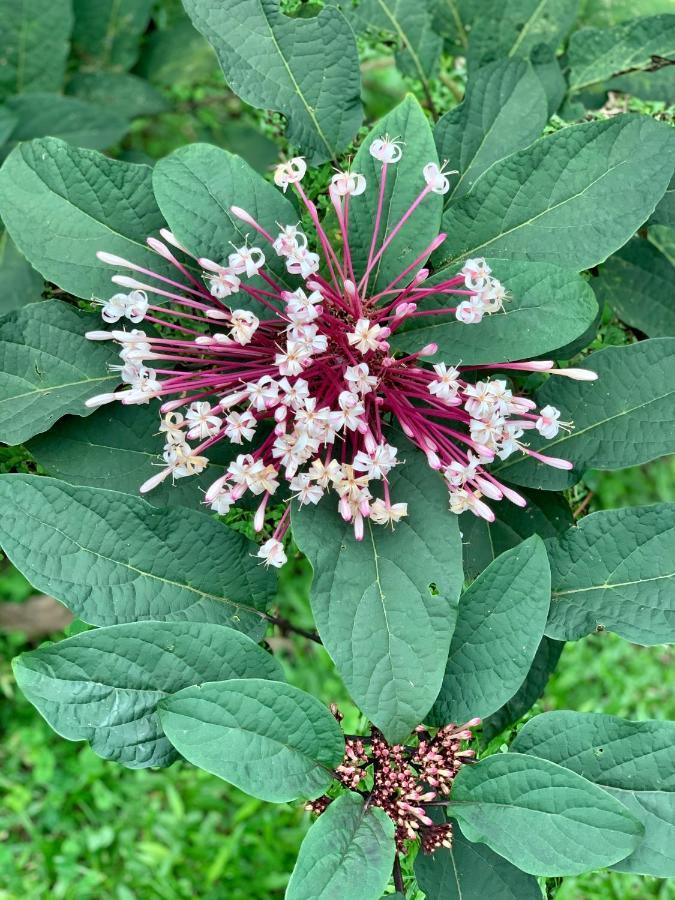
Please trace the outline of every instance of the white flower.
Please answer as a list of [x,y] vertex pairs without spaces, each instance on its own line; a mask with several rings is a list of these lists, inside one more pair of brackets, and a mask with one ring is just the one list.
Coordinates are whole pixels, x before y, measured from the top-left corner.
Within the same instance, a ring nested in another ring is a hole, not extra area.
[[423,175],[426,183],[434,193],[441,194],[446,194],[450,188],[450,184],[447,175],[452,174],[458,174],[457,170],[445,171],[434,162],[430,162],[423,168]]
[[561,427],[561,423],[559,423],[560,411],[552,406],[548,405],[541,409],[539,417],[536,422],[536,429],[544,438],[551,439],[557,436]]
[[236,274],[246,273],[247,277],[251,278],[258,274],[259,269],[265,264],[265,256],[261,249],[257,247],[245,247],[235,248],[235,252],[229,255],[228,261],[231,269]]
[[286,351],[275,355],[275,364],[278,368],[279,372],[282,376],[297,376],[302,372],[305,366],[311,358],[311,354],[304,345],[290,339],[287,343]]
[[321,486],[314,480],[312,480],[309,473],[302,473],[295,476],[290,483],[290,489],[294,492],[296,497],[301,505],[313,504],[316,505],[322,497],[324,492]]
[[239,291],[241,281],[232,269],[222,266],[207,258],[200,258],[198,261],[202,268],[206,270],[204,277],[210,292],[217,299],[223,299]]
[[280,402],[286,406],[297,409],[301,407],[309,396],[309,386],[307,381],[299,377],[291,384],[288,379],[284,377],[279,380],[278,384]]
[[369,478],[378,480],[386,476],[391,469],[396,463],[397,448],[385,443],[380,443],[370,452],[358,451],[354,458],[353,467],[356,471],[361,471],[367,474]]
[[484,305],[479,295],[475,295],[468,300],[461,302],[456,309],[455,314],[457,320],[465,324],[477,324],[481,322],[484,314]]
[[299,247],[287,255],[286,267],[289,273],[299,275],[305,280],[320,269],[320,259],[318,254],[311,252],[305,247]]
[[380,525],[393,524],[399,521],[407,515],[407,503],[397,503],[387,505],[383,500],[378,498],[371,503],[369,516],[371,520]]
[[378,383],[378,377],[369,374],[369,367],[365,362],[352,366],[347,366],[345,369],[344,378],[352,392],[357,391],[363,396],[371,392]]
[[239,309],[234,309],[232,313],[230,335],[236,342],[243,346],[249,344],[259,325],[259,319],[251,312]]
[[366,180],[364,176],[360,174],[345,172],[337,172],[331,179],[331,184],[330,189],[333,194],[340,197],[349,196],[357,196],[363,193],[366,188]]
[[380,348],[381,340],[378,335],[384,330],[379,324],[371,325],[369,319],[362,318],[357,321],[353,332],[347,332],[347,338],[350,345],[354,346],[363,354],[376,349]]
[[306,249],[307,245],[307,238],[301,230],[295,225],[280,226],[282,229],[273,243],[273,248],[278,256],[288,256],[295,251],[299,249]]
[[364,414],[365,408],[359,397],[349,391],[342,391],[338,398],[338,404],[341,410],[335,414],[337,429],[346,428],[353,431],[357,429],[361,423],[361,416]]
[[106,301],[95,300],[94,302],[102,306],[101,314],[104,321],[110,324],[116,323],[120,318],[125,317],[136,324],[142,321],[148,309],[148,301],[146,293],[141,290],[132,290],[129,294],[119,293],[115,294]]
[[384,137],[376,139],[371,143],[369,150],[371,156],[380,161],[389,164],[398,162],[402,156],[402,142],[385,135]]
[[460,273],[465,277],[465,286],[471,290],[480,290],[487,285],[487,279],[491,272],[491,269],[483,258],[467,259]]
[[449,404],[458,405],[458,399],[457,395],[459,390],[459,370],[452,366],[448,368],[444,362],[433,366],[435,372],[438,377],[428,385],[429,392]]
[[225,433],[232,443],[241,444],[245,441],[250,441],[254,435],[257,423],[255,418],[251,412],[247,410],[241,413],[235,412],[230,413],[226,419]]
[[283,544],[278,540],[274,538],[269,538],[259,549],[257,556],[262,559],[266,566],[273,566],[280,569],[287,561],[287,557],[284,550]]
[[279,388],[277,382],[272,379],[269,375],[265,375],[255,382],[251,382],[246,384],[249,400],[252,408],[260,412],[272,407],[277,399]]
[[324,462],[317,458],[312,461],[309,474],[311,478],[317,482],[322,488],[326,489],[331,484],[340,480],[342,476],[341,467],[337,460],[332,459],[326,464],[322,463]]
[[229,511],[232,505],[236,502],[230,491],[229,491],[223,487],[221,487],[216,495],[210,503],[210,508],[219,515],[226,515]]
[[144,290],[132,290],[127,297],[127,303],[126,316],[132,323],[137,324],[141,322],[144,318],[149,306],[147,295]]
[[480,290],[479,295],[481,301],[485,312],[491,314],[498,311],[503,308],[504,301],[507,295],[505,287],[496,279],[488,278],[486,286]]
[[490,415],[496,406],[497,398],[493,389],[491,381],[480,381],[473,384],[467,385],[464,389],[465,402],[464,407],[469,414],[474,417],[480,419]]
[[274,175],[274,181],[277,186],[282,188],[285,193],[289,185],[300,182],[306,173],[307,167],[306,163],[303,157],[295,157],[286,162],[277,165]]
[[209,402],[195,402],[190,404],[185,417],[189,428],[187,435],[188,439],[194,439],[203,440],[214,435],[220,430],[222,423],[221,418],[213,414]]

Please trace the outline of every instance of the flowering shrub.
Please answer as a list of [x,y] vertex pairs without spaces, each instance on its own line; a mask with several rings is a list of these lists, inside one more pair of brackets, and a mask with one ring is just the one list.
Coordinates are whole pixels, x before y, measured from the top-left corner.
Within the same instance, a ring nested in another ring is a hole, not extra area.
[[[24,444],[42,472],[0,475],[2,548],[33,585],[65,603],[84,624],[78,634],[19,656],[14,667],[21,688],[58,733],[130,768],[167,766],[180,757],[270,803],[302,800],[313,818],[285,896],[379,900],[392,878],[396,893],[413,897],[412,877],[427,896],[541,897],[539,877],[571,875],[603,867],[662,877],[673,875],[673,723],[629,721],[595,712],[549,711],[522,721],[543,691],[565,642],[605,629],[644,645],[673,642],[674,504],[597,512],[574,520],[565,494],[587,469],[635,465],[674,451],[672,333],[646,301],[635,315],[651,338],[588,352],[599,326],[599,299],[631,309],[615,270],[656,253],[662,280],[666,257],[645,239],[673,213],[667,190],[675,155],[672,129],[646,116],[617,115],[540,132],[562,101],[555,50],[575,15],[504,17],[495,45],[486,46],[481,20],[462,19],[469,65],[465,99],[432,125],[440,98],[432,88],[445,34],[424,3],[416,20],[406,5],[364,2],[344,14],[332,5],[310,18],[288,18],[271,2],[216,5],[185,0],[194,24],[213,42],[229,81],[247,102],[285,114],[289,150],[267,179],[234,154],[205,143],[180,148],[150,169],[47,137],[17,145],[0,170],[0,213],[19,251],[55,287],[52,299],[26,305],[1,320],[0,434],[9,444]],[[409,95],[354,140],[361,118],[357,48],[350,23],[359,31],[405,35],[396,63],[421,86],[426,111]],[[324,646],[355,705],[343,714],[300,688],[273,655],[268,628]],[[570,41],[569,106],[589,86],[613,74],[581,31]],[[276,580],[293,576],[302,558],[312,567],[311,628],[289,621]],[[643,32],[660,33],[668,16],[595,39],[639,56]]]

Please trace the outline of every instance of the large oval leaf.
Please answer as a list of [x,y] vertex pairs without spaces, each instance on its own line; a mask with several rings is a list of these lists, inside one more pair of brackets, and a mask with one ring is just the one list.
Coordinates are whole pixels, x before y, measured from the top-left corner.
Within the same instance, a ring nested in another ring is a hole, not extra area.
[[457,613],[457,600],[462,581],[460,538],[456,519],[447,511],[447,492],[439,476],[428,467],[425,457],[405,444],[405,464],[396,467],[389,478],[392,499],[408,503],[408,516],[391,529],[366,523],[364,541],[355,541],[350,524],[343,521],[332,502],[323,502],[316,507],[298,509],[293,516],[293,534],[301,550],[309,557],[314,573],[310,601],[322,640],[358,706],[392,741],[400,741],[423,719],[438,694]]
[[670,128],[647,117],[627,115],[565,128],[494,164],[475,185],[471,193],[447,208],[441,225],[449,237],[433,258],[437,269],[444,269],[459,259],[476,256],[488,256],[546,261],[578,270],[596,265],[625,243],[652,212],[666,188],[672,172],[675,149],[675,136]]
[[[376,216],[382,164],[370,155],[370,147],[373,141],[387,134],[391,137],[397,136],[405,143],[401,160],[387,167],[387,172],[382,215],[380,222],[378,248],[386,234],[395,227],[425,186],[422,171],[427,162],[438,162],[433,136],[428,122],[418,102],[410,94],[391,112],[378,121],[360,146],[350,169],[365,176],[369,187],[363,195],[352,198],[349,208],[349,239],[353,265],[357,278],[365,272]],[[383,289],[424,251],[439,234],[443,201],[440,195],[433,193],[427,195],[396,236],[374,268],[370,278],[370,293]]]
[[395,855],[394,823],[382,809],[372,806],[366,807],[362,796],[350,792],[333,801],[313,825],[303,840],[297,861],[285,895],[285,900],[331,900],[348,897],[352,900],[378,900],[389,880]]
[[279,682],[251,678],[217,682],[187,688],[162,701],[159,708],[161,722],[168,739],[188,761],[261,799],[273,802],[286,802],[302,796],[312,798],[323,794],[333,778],[331,770],[341,762],[344,751],[344,740],[337,721],[317,699],[295,687]]
[[290,142],[300,147],[314,164],[336,156],[354,136],[362,120],[359,62],[354,35],[348,22],[337,8],[328,6],[313,18],[290,18],[280,11],[279,0],[224,0],[216,5],[206,0],[184,0],[184,6],[194,25],[209,41],[215,49],[229,85],[243,100],[258,108],[279,110],[288,117],[287,135]]
[[56,597],[89,624],[107,625],[149,619],[207,621],[222,623],[258,637],[264,629],[256,609],[264,609],[274,590],[274,577],[254,560],[255,544],[215,520],[186,509],[158,510],[139,498],[107,490],[72,486],[49,478],[25,475],[0,475],[0,492],[4,513],[0,520],[0,543],[10,559],[35,587]]
[[675,502],[596,512],[586,517],[560,537],[548,541],[553,591],[547,634],[560,640],[577,639],[597,629],[613,631],[632,642],[649,645],[675,642]]
[[608,347],[593,354],[584,360],[583,367],[598,372],[598,381],[580,382],[552,376],[535,398],[539,407],[550,404],[562,411],[561,419],[574,422],[574,429],[548,441],[534,437],[529,442],[531,446],[553,456],[566,458],[574,463],[574,472],[559,470],[516,454],[494,468],[493,472],[514,483],[547,490],[561,490],[576,482],[586,468],[616,469],[640,464],[675,451],[675,387],[672,376],[672,362],[675,351],[675,338],[660,338],[620,347]]
[[0,20],[2,24],[2,64],[0,68],[0,101],[7,96],[25,92],[48,90],[59,90],[62,86],[69,49],[69,40],[73,22],[73,12],[70,0],[24,0],[20,4],[10,0],[0,0]]
[[[594,320],[598,307],[592,290],[586,281],[574,271],[545,263],[510,260],[491,259],[489,263],[496,277],[500,279],[509,292],[503,313],[486,317],[478,324],[468,325],[459,321],[452,315],[412,318],[407,321],[405,331],[394,334],[390,342],[399,349],[413,353],[432,341],[439,346],[434,359],[471,365],[505,362],[540,356],[573,340],[585,332]],[[448,295],[426,297],[422,309],[448,307]],[[447,280],[448,272],[435,277],[435,282]]]
[[72,740],[88,740],[96,754],[131,768],[168,765],[179,756],[162,732],[156,706],[166,696],[192,685],[235,678],[257,677],[283,680],[282,669],[272,656],[240,632],[217,624],[200,622],[137,622],[87,631],[16,658],[13,665],[19,687],[54,729],[62,736]]
[[574,771],[604,788],[623,803],[645,826],[644,839],[633,853],[613,866],[616,870],[666,878],[675,877],[675,862],[672,851],[675,841],[675,723],[660,721],[634,722],[608,715],[567,711],[555,711],[538,716],[526,723],[513,745],[514,750],[550,760]]
[[443,116],[436,125],[434,135],[439,157],[450,162],[451,167],[459,169],[459,176],[451,180],[451,188],[446,197],[446,204],[467,194],[477,179],[495,162],[527,146],[540,136],[548,117],[547,99],[541,82],[527,60],[502,59],[483,67],[469,78],[463,102]]
[[459,820],[463,833],[469,840],[485,843],[520,869],[534,875],[572,875],[613,864],[633,851],[643,836],[643,826],[621,803],[581,776],[546,760],[518,753],[501,753],[486,758],[476,765],[463,767],[454,781],[449,814]]
[[539,537],[533,536],[500,556],[484,570],[461,597],[456,627],[453,636],[440,692],[428,717],[430,723],[436,725],[465,721],[476,716],[482,718],[496,711],[516,692],[527,675],[544,632],[550,601],[550,572],[544,544]]
[[171,267],[145,245],[145,238],[163,226],[164,221],[152,194],[150,167],[110,159],[95,151],[79,149],[55,138],[45,137],[17,146],[0,169],[0,214],[19,249],[42,275],[68,292],[87,299],[94,295],[107,298],[112,292],[110,267],[98,260],[95,254],[99,249],[115,254],[160,273]]
[[61,301],[52,300],[31,304],[6,316],[0,323],[0,440],[9,444],[18,444],[35,435],[48,430],[58,419],[68,413],[86,416],[93,412],[84,405],[87,398],[114,388],[119,382],[118,374],[107,371],[107,366],[115,361],[115,354],[107,344],[85,341],[84,333],[92,327],[93,317]]
[[420,852],[416,857],[414,867],[416,879],[427,900],[542,900],[542,893],[536,878],[523,872],[495,853],[486,844],[469,842],[456,827],[452,839],[452,850],[443,848],[431,854]]

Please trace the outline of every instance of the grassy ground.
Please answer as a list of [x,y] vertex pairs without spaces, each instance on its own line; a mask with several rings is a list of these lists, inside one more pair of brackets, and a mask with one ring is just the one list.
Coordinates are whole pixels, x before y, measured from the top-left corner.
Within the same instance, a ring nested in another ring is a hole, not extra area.
[[[25,646],[20,635],[0,640],[0,900],[30,900],[46,897],[67,900],[136,900],[198,898],[202,900],[266,900],[280,898],[310,817],[296,806],[264,804],[206,774],[181,763],[162,771],[130,771],[99,759],[86,745],[66,742],[54,734],[14,688],[8,660]],[[673,651],[665,648],[638,648],[608,634],[568,644],[538,710],[566,708],[597,711],[637,718],[675,718],[672,682]],[[593,487],[592,508],[657,501],[671,496],[675,461],[663,461],[631,472],[591,474],[587,482]],[[607,872],[566,880],[561,887],[549,883],[549,890],[556,900],[631,900],[675,898],[675,887],[662,882]],[[322,648],[279,640],[276,649],[287,664],[290,679],[327,701],[338,701],[346,711],[349,730],[359,724]],[[286,612],[309,624],[306,600],[309,575],[301,566],[283,582],[280,601]],[[12,568],[0,569],[0,600],[22,600],[31,588]]]

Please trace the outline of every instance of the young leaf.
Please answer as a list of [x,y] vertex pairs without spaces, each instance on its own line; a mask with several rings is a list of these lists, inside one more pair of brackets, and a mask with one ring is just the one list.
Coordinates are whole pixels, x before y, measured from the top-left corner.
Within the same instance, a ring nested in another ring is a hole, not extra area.
[[41,299],[41,295],[44,285],[43,279],[30,265],[19,251],[9,235],[5,230],[0,230],[0,316]]
[[632,852],[641,841],[644,829],[639,821],[623,804],[578,774],[546,760],[519,753],[500,753],[486,758],[475,765],[463,767],[455,779],[448,813],[459,820],[463,833],[470,841],[484,843],[522,870],[534,875],[573,875],[613,864]]
[[550,404],[561,410],[561,419],[574,421],[574,429],[546,442],[534,438],[529,442],[534,449],[543,448],[545,453],[571,460],[576,468],[572,473],[514,455],[492,470],[508,481],[547,490],[561,490],[574,483],[585,468],[616,469],[640,464],[675,451],[675,389],[672,378],[672,362],[675,345],[675,338],[659,338],[620,347],[607,347],[584,359],[583,367],[597,372],[599,377],[596,382],[579,382],[553,376],[535,396],[539,407]]
[[443,269],[466,257],[493,256],[547,261],[579,270],[596,265],[620,247],[648,217],[667,187],[672,171],[675,148],[675,136],[668,127],[647,117],[624,115],[605,120],[565,128],[494,164],[465,197],[447,208],[441,225],[449,237],[434,256],[435,269]]
[[[156,164],[153,174],[153,186],[158,203],[173,233],[194,255],[225,263],[234,245],[242,246],[249,234],[257,243],[262,241],[267,264],[281,282],[290,283],[283,259],[246,224],[231,212],[232,205],[242,207],[269,232],[276,234],[279,226],[297,222],[298,214],[288,199],[277,189],[267,182],[241,158],[215,146],[197,143],[181,148]],[[260,279],[260,287],[269,287]],[[254,287],[257,281],[249,281]]]
[[548,117],[548,104],[542,83],[530,64],[526,60],[502,59],[482,68],[469,78],[464,101],[442,117],[435,127],[434,135],[439,157],[450,161],[453,167],[459,168],[459,175],[451,180],[451,188],[446,197],[446,203],[463,196],[470,191],[476,180],[495,162],[529,145],[540,136]]
[[285,895],[285,900],[328,900],[348,897],[352,900],[378,900],[390,878],[395,851],[393,822],[381,808],[371,806],[365,809],[363,797],[350,791],[333,801],[312,826],[303,840],[297,861]]
[[70,740],[88,740],[96,754],[131,768],[168,765],[179,756],[163,734],[156,707],[163,698],[184,688],[210,681],[255,677],[283,680],[281,667],[272,656],[240,632],[217,624],[200,622],[153,622],[132,623],[90,630],[15,658],[13,668],[20,688],[56,732]]
[[548,542],[553,587],[551,610],[546,632],[549,636],[564,640],[577,639],[597,629],[612,631],[633,642],[648,645],[675,642],[675,596],[672,589],[675,579],[675,502],[596,512],[586,517],[560,537]]
[[469,842],[456,827],[453,833],[452,850],[442,848],[432,854],[418,853],[414,866],[416,879],[427,900],[542,900],[542,893],[536,878],[523,872],[495,853],[486,844]]
[[22,0],[21,4],[12,0],[0,0],[0,20],[2,24],[2,60],[0,64],[0,100],[10,95],[35,91],[59,90],[62,85],[69,48],[69,40],[73,22],[73,14],[70,0]]
[[369,28],[390,34],[397,45],[396,63],[403,74],[420,81],[428,98],[432,95],[429,80],[436,75],[443,43],[442,37],[434,30],[432,0],[425,0],[412,4],[406,0],[363,0],[351,16],[356,27],[364,30]]
[[[373,141],[386,134],[399,137],[406,144],[401,161],[388,167],[379,234],[380,241],[395,227],[425,186],[422,174],[423,167],[429,162],[438,162],[433,136],[428,122],[416,99],[409,95],[393,110],[377,122],[359,148],[351,167],[354,172],[363,174],[371,188],[362,195],[351,199],[349,210],[349,239],[353,264],[356,273],[365,271],[372,239],[378,200],[382,164],[370,155],[369,149]],[[443,201],[441,195],[430,193],[406,222],[374,268],[370,280],[370,292],[383,289],[424,251],[439,234]]]
[[59,138],[74,145],[94,149],[105,149],[120,140],[126,133],[130,125],[129,118],[124,113],[99,106],[77,98],[64,96],[60,94],[39,92],[7,98],[6,105],[17,117],[18,121],[10,136],[10,145],[2,150],[6,154],[18,142],[48,136]]
[[108,625],[150,619],[204,621],[225,624],[258,637],[263,631],[257,609],[264,609],[274,590],[274,578],[252,558],[256,546],[235,531],[190,509],[157,510],[141,499],[106,490],[70,486],[49,478],[19,474],[0,476],[0,492],[5,512],[0,521],[0,543],[9,558],[36,588],[54,596],[88,624]]
[[[516,260],[490,259],[489,263],[495,275],[508,288],[509,296],[503,312],[493,316],[487,316],[476,326],[462,323],[452,314],[441,316],[410,318],[402,332],[395,332],[391,342],[399,349],[412,353],[431,341],[439,345],[435,360],[460,359],[464,365],[506,362],[539,356],[573,340],[586,331],[595,318],[598,306],[589,283],[571,269],[565,269],[545,263]],[[423,309],[448,307],[448,295],[441,295],[437,298],[425,297]],[[428,286],[446,280],[451,275],[447,271],[428,282]]]
[[67,413],[85,416],[93,412],[83,405],[87,398],[114,387],[119,380],[115,373],[107,372],[107,365],[114,361],[115,354],[106,343],[86,342],[84,332],[92,327],[92,316],[56,299],[29,305],[6,316],[0,323],[0,440],[9,444],[19,444],[34,435],[48,430],[54,422]]
[[573,523],[573,518],[567,501],[559,494],[526,490],[520,491],[528,502],[525,508],[518,507],[506,501],[494,505],[495,521],[491,523],[470,513],[462,514],[459,522],[463,545],[464,577],[472,581],[499,555],[521,543],[525,539],[536,534],[543,538],[554,537],[568,529]]
[[591,282],[599,300],[608,303],[623,321],[651,337],[675,336],[675,305],[672,301],[675,293],[675,273],[669,260],[647,240],[635,237],[607,260],[600,270],[600,275]]
[[669,58],[675,54],[675,14],[640,17],[608,29],[584,28],[574,33],[570,39],[568,54],[570,70],[569,83],[571,92],[578,92],[626,70],[645,68],[651,65],[653,56]]
[[466,721],[474,716],[485,717],[499,709],[518,689],[527,675],[544,632],[550,601],[550,572],[544,544],[538,536],[532,536],[496,559],[472,584],[460,599],[459,611],[440,692],[427,718],[428,723],[435,725]]
[[483,721],[481,735],[485,744],[528,712],[543,694],[550,676],[555,670],[564,647],[564,642],[553,640],[547,637],[543,637],[531,667],[523,683],[515,694],[498,710]]
[[631,855],[613,865],[615,870],[665,878],[675,877],[675,863],[672,852],[675,838],[675,723],[662,721],[633,722],[609,715],[556,711],[537,716],[526,724],[512,746],[514,750],[550,760],[576,772],[605,789],[624,804],[645,826],[644,839]]
[[334,6],[326,6],[315,18],[305,19],[290,18],[279,10],[279,0],[225,0],[216,6],[205,0],[184,0],[184,6],[194,25],[214,47],[229,86],[245,101],[258,108],[278,110],[288,117],[287,136],[290,142],[300,147],[312,165],[335,157],[353,137],[361,123],[360,76],[357,49],[351,28],[342,13]]
[[88,69],[106,69],[120,72],[131,68],[139,57],[141,37],[148,24],[153,6],[152,0],[99,0],[93,5],[87,0],[73,0],[75,19],[73,34],[74,50]]
[[474,70],[501,57],[529,58],[530,52],[538,45],[547,44],[555,48],[570,30],[576,17],[578,0],[479,0],[481,27],[473,27],[470,33],[467,58],[469,69]]
[[[37,436],[27,445],[33,457],[50,475],[74,485],[113,489],[137,497],[139,488],[154,472],[162,442],[157,433],[159,421],[157,409],[150,406],[115,403],[101,408],[85,420],[67,416],[44,434]],[[225,473],[225,468],[242,448],[223,440],[210,451],[208,468],[202,474],[174,481],[167,480],[145,497],[152,506],[186,506],[212,515],[212,511],[203,502],[203,493],[211,482]]]
[[332,769],[340,763],[344,753],[344,740],[338,724],[326,707],[309,694],[285,683],[249,678],[217,682],[186,688],[161,702],[159,708],[161,724],[170,741],[189,762],[231,783],[255,797],[273,802],[285,802],[302,797],[314,798],[325,792],[332,779]]
[[119,255],[159,273],[164,273],[168,265],[145,245],[145,239],[163,226],[164,221],[153,197],[151,182],[152,173],[149,167],[109,159],[97,152],[75,148],[58,139],[47,137],[17,146],[5,162],[0,172],[0,214],[19,249],[42,275],[68,292],[87,299],[93,296],[108,297],[112,292],[110,267],[97,259],[95,253],[100,250]]
[[315,572],[311,592],[312,609],[322,640],[359,708],[394,742],[403,739],[424,717],[438,694],[457,613],[457,600],[462,583],[460,538],[455,518],[447,515],[447,493],[438,475],[429,468],[425,458],[406,444],[401,452],[407,462],[395,468],[390,476],[391,497],[408,502],[408,516],[397,523],[393,530],[366,522],[363,542],[354,540],[352,525],[342,520],[331,501],[293,511],[293,534],[301,550],[307,555]]

